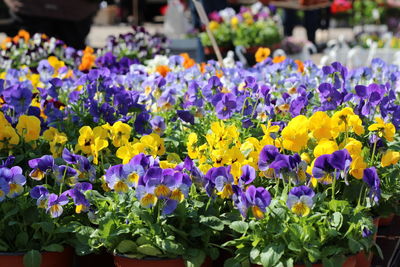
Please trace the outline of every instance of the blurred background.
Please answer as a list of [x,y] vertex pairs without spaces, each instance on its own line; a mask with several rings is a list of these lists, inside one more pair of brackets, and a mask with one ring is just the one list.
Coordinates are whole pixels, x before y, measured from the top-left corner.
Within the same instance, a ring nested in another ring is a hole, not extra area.
[[[201,0],[210,21],[209,26],[224,57],[228,56],[228,51],[233,51],[230,55],[236,59],[243,58],[249,64],[253,63],[248,55],[260,46],[268,47],[278,55],[285,55],[304,60],[311,59],[318,63],[324,64],[337,60],[356,66],[366,64],[365,60],[378,56],[384,59],[396,61],[400,56],[390,57],[400,46],[399,32],[400,28],[400,0],[286,0],[277,1],[261,0]],[[152,34],[165,34],[169,39],[169,47],[172,53],[187,52],[198,61],[215,58],[215,52],[211,47],[211,42],[205,31],[205,25],[200,22],[192,0],[109,0],[105,1],[91,0],[0,0],[0,41],[8,35],[13,37],[21,27],[31,32],[41,32],[65,41],[68,45],[82,49],[87,45],[94,47],[103,47],[106,43],[107,36],[131,32],[131,25],[142,25]]]

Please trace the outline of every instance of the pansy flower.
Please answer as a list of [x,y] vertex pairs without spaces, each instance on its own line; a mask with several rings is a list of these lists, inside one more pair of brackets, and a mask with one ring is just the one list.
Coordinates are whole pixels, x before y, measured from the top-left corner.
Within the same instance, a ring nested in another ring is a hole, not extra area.
[[48,189],[43,186],[36,186],[30,191],[30,195],[32,198],[37,200],[37,207],[45,209],[47,206],[47,202],[49,194],[49,193]]
[[[271,200],[271,196],[269,192],[265,188],[261,187],[256,188],[254,185],[250,185],[245,192],[235,189],[233,190],[237,191],[235,195],[235,203],[241,213],[243,217],[246,217],[248,209],[251,209],[253,216],[257,219],[263,219],[265,215],[266,209],[270,204]],[[233,188],[237,188],[236,186]]]
[[313,198],[315,194],[313,190],[310,188],[306,186],[302,185],[303,186],[293,187],[289,193],[287,201],[287,205],[292,212],[299,216],[307,216],[310,212],[311,209],[313,205]]
[[73,200],[76,207],[75,209],[76,213],[80,213],[83,211],[87,211],[89,208],[90,204],[88,200],[86,198],[84,194],[85,191],[93,189],[92,188],[92,184],[85,182],[81,183],[77,183],[73,188],[68,190],[67,193]]
[[381,196],[380,181],[379,177],[375,168],[376,167],[372,167],[364,170],[364,172],[363,181],[369,186],[370,190],[369,196],[374,202],[378,203]]
[[39,158],[29,160],[28,162],[29,166],[33,169],[29,174],[30,177],[35,180],[39,181],[43,179],[48,171],[52,170],[54,165],[54,159],[51,155],[46,155]]
[[23,193],[24,188],[22,187],[24,186],[26,182],[26,177],[22,174],[22,170],[19,166],[15,166],[8,170],[11,172],[8,180],[9,184],[9,191],[6,197],[13,198]]
[[325,154],[320,156],[315,160],[314,165],[312,172],[313,176],[323,183],[328,184],[332,183],[334,178],[338,179],[341,175],[344,176],[346,182],[346,173],[350,166],[352,159],[350,155],[346,149],[336,151],[331,154]]
[[47,207],[46,211],[50,214],[52,218],[56,218],[60,216],[63,212],[63,207],[61,207],[65,205],[69,202],[68,197],[67,195],[68,191],[63,193],[59,196],[53,193],[51,193],[48,197]]
[[2,178],[2,174],[3,168],[1,168],[0,171],[0,202],[3,201],[9,192],[10,191],[10,187],[9,184],[3,176]]

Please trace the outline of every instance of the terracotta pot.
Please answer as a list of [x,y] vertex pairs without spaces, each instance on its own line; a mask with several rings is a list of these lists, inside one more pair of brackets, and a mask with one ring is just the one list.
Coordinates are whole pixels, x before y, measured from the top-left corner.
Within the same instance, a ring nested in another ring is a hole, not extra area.
[[[114,263],[116,267],[184,267],[185,265],[184,260],[180,258],[171,259],[165,258],[155,258],[135,259],[129,258],[122,255],[114,255]],[[213,262],[212,262],[211,258],[207,257],[201,267],[209,267],[213,266]]]
[[184,267],[185,265],[183,259],[179,258],[175,259],[155,258],[143,259],[134,259],[130,258],[120,255],[114,255],[114,262],[116,267]]
[[[343,264],[342,267],[355,267],[356,265],[356,256],[358,255],[352,255],[354,256],[349,256]],[[311,265],[313,267],[323,267],[323,264],[321,263],[316,263]],[[299,264],[295,264],[294,267],[305,267],[305,265]],[[262,265],[254,265],[253,263],[252,267],[260,266]]]
[[[215,55],[215,53],[213,47],[209,47],[208,46],[204,47],[204,54],[207,55]],[[225,54],[230,50],[233,48],[227,47],[219,47],[220,52],[224,55]]]
[[[62,252],[42,252],[41,254],[42,256],[41,267],[71,267],[73,263],[73,252],[72,248],[67,248]],[[24,267],[23,261],[24,253],[18,253],[0,253],[0,267]]]
[[391,225],[392,222],[394,218],[394,214],[393,213],[391,214],[387,217],[380,217],[379,222],[379,226],[387,226]]

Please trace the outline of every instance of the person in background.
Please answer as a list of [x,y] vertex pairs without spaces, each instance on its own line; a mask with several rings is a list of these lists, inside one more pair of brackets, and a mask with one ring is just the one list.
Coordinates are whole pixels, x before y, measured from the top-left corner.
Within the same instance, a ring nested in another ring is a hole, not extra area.
[[68,45],[77,49],[81,49],[85,48],[85,41],[88,34],[89,34],[94,15],[96,14],[100,0],[3,0],[9,9],[12,20],[11,25],[8,25],[5,33],[10,36],[16,35],[19,29],[24,29],[32,34],[37,33],[43,33],[51,37],[54,37],[63,41]]
[[[289,9],[285,8],[284,11],[283,23],[284,25],[284,32],[285,36],[293,36],[293,30],[296,25],[301,24],[305,27],[307,34],[307,39],[314,44],[316,44],[316,31],[321,27],[322,15],[322,9],[317,9],[304,11],[303,23],[300,23],[300,19],[297,15],[297,9]],[[270,0],[258,0],[265,5],[268,5],[270,2]]]

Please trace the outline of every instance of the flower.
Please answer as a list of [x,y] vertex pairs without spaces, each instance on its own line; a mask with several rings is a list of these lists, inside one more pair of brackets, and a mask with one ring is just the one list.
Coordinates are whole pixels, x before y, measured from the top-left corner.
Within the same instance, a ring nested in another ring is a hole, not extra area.
[[310,212],[313,205],[313,198],[315,194],[313,190],[310,188],[306,186],[302,185],[302,186],[295,187],[290,190],[287,201],[287,205],[292,212],[299,216],[307,216]]
[[37,117],[33,116],[31,116],[23,115],[19,117],[18,123],[16,127],[16,129],[19,135],[27,142],[34,141],[38,139],[40,135],[40,129],[41,129],[40,125],[40,121]]
[[6,148],[10,148],[10,145],[16,145],[19,143],[20,139],[14,128],[11,126],[5,125],[4,127],[0,127],[0,149]]
[[388,166],[397,164],[397,163],[400,159],[400,152],[396,151],[388,150],[382,157],[381,161],[381,165],[382,167],[386,167]]
[[368,128],[369,131],[377,131],[379,137],[383,137],[388,141],[392,141],[394,140],[394,136],[396,132],[396,129],[392,123],[385,123],[382,118],[377,117],[375,119],[377,123],[370,125]]
[[282,131],[282,136],[283,140],[282,144],[284,148],[290,150],[294,152],[298,152],[306,146],[309,138],[308,133],[308,126],[309,122],[307,118],[303,115],[299,115],[291,120],[288,124]]
[[67,195],[70,196],[73,200],[76,207],[75,209],[76,213],[80,213],[83,211],[88,211],[90,205],[89,201],[85,198],[84,192],[92,189],[92,184],[90,183],[85,182],[81,183],[77,183],[72,189],[67,190]]
[[108,146],[108,142],[109,141],[105,140],[107,133],[105,132],[106,130],[101,127],[96,127],[92,130],[90,126],[83,126],[79,131],[80,135],[78,139],[78,144],[76,145],[76,149],[81,151],[86,154],[89,154],[93,156],[93,163],[98,165],[98,161],[99,151],[100,151]]
[[370,191],[369,196],[371,199],[377,203],[378,203],[381,195],[380,182],[380,180],[376,170],[375,167],[371,167],[364,170],[364,172],[363,181],[370,187]]
[[9,187],[9,191],[6,197],[13,198],[23,193],[23,186],[26,182],[26,177],[22,174],[22,170],[19,166],[15,166],[10,169],[9,170],[10,174],[8,178]]
[[331,154],[327,154],[319,156],[314,162],[314,166],[312,170],[312,173],[315,178],[320,179],[319,181],[323,183],[328,183],[326,184],[332,183],[333,178],[338,179],[340,175],[340,171],[344,172],[343,176],[346,177],[346,173],[351,163],[352,159],[350,155],[346,149],[336,151]]
[[56,128],[50,127],[49,129],[43,132],[43,138],[50,143],[50,150],[52,154],[55,158],[59,157],[61,154],[65,144],[68,140],[68,139],[65,133],[60,133]]
[[29,167],[33,169],[30,173],[29,176],[33,179],[39,181],[43,179],[48,171],[52,170],[54,165],[54,159],[53,157],[49,155],[45,155],[40,158],[33,159],[28,161],[28,163]]
[[226,93],[225,95],[224,93],[220,101],[218,101],[215,107],[217,113],[217,117],[220,119],[226,119],[230,118],[235,110],[237,105],[236,101],[236,97],[234,94],[230,93]]
[[45,209],[47,206],[47,202],[49,194],[49,191],[43,186],[36,186],[30,191],[30,195],[32,198],[37,200],[37,207]]
[[246,217],[248,209],[251,209],[253,216],[257,219],[263,219],[265,215],[263,214],[266,212],[266,208],[270,205],[271,201],[271,196],[269,192],[265,188],[261,187],[255,187],[254,185],[250,185],[244,193],[241,191],[235,195],[238,195],[234,198],[236,199],[235,203],[241,213],[243,217]]
[[358,115],[355,115],[352,108],[348,107],[334,113],[332,117],[332,122],[335,128],[337,128],[338,132],[351,132],[351,131],[357,134],[358,135],[360,135],[364,133],[364,129],[362,125],[362,122]]
[[62,206],[67,204],[69,202],[67,194],[68,194],[68,191],[66,191],[59,196],[53,193],[51,193],[48,197],[47,207],[46,212],[50,213],[50,214],[52,218],[56,218],[60,216],[63,212],[63,208]]
[[140,165],[134,165],[131,163],[124,165],[121,164],[113,166],[106,170],[105,179],[109,188],[120,194],[125,193],[132,187],[137,186],[139,179],[144,173],[144,168]]
[[274,146],[271,145],[267,145],[263,147],[259,156],[258,167],[261,171],[266,171],[268,170],[270,165],[275,159],[278,155],[280,155],[278,148],[277,148]]
[[261,47],[256,51],[255,58],[257,63],[263,62],[266,58],[267,59],[271,52],[269,48],[265,48]]

